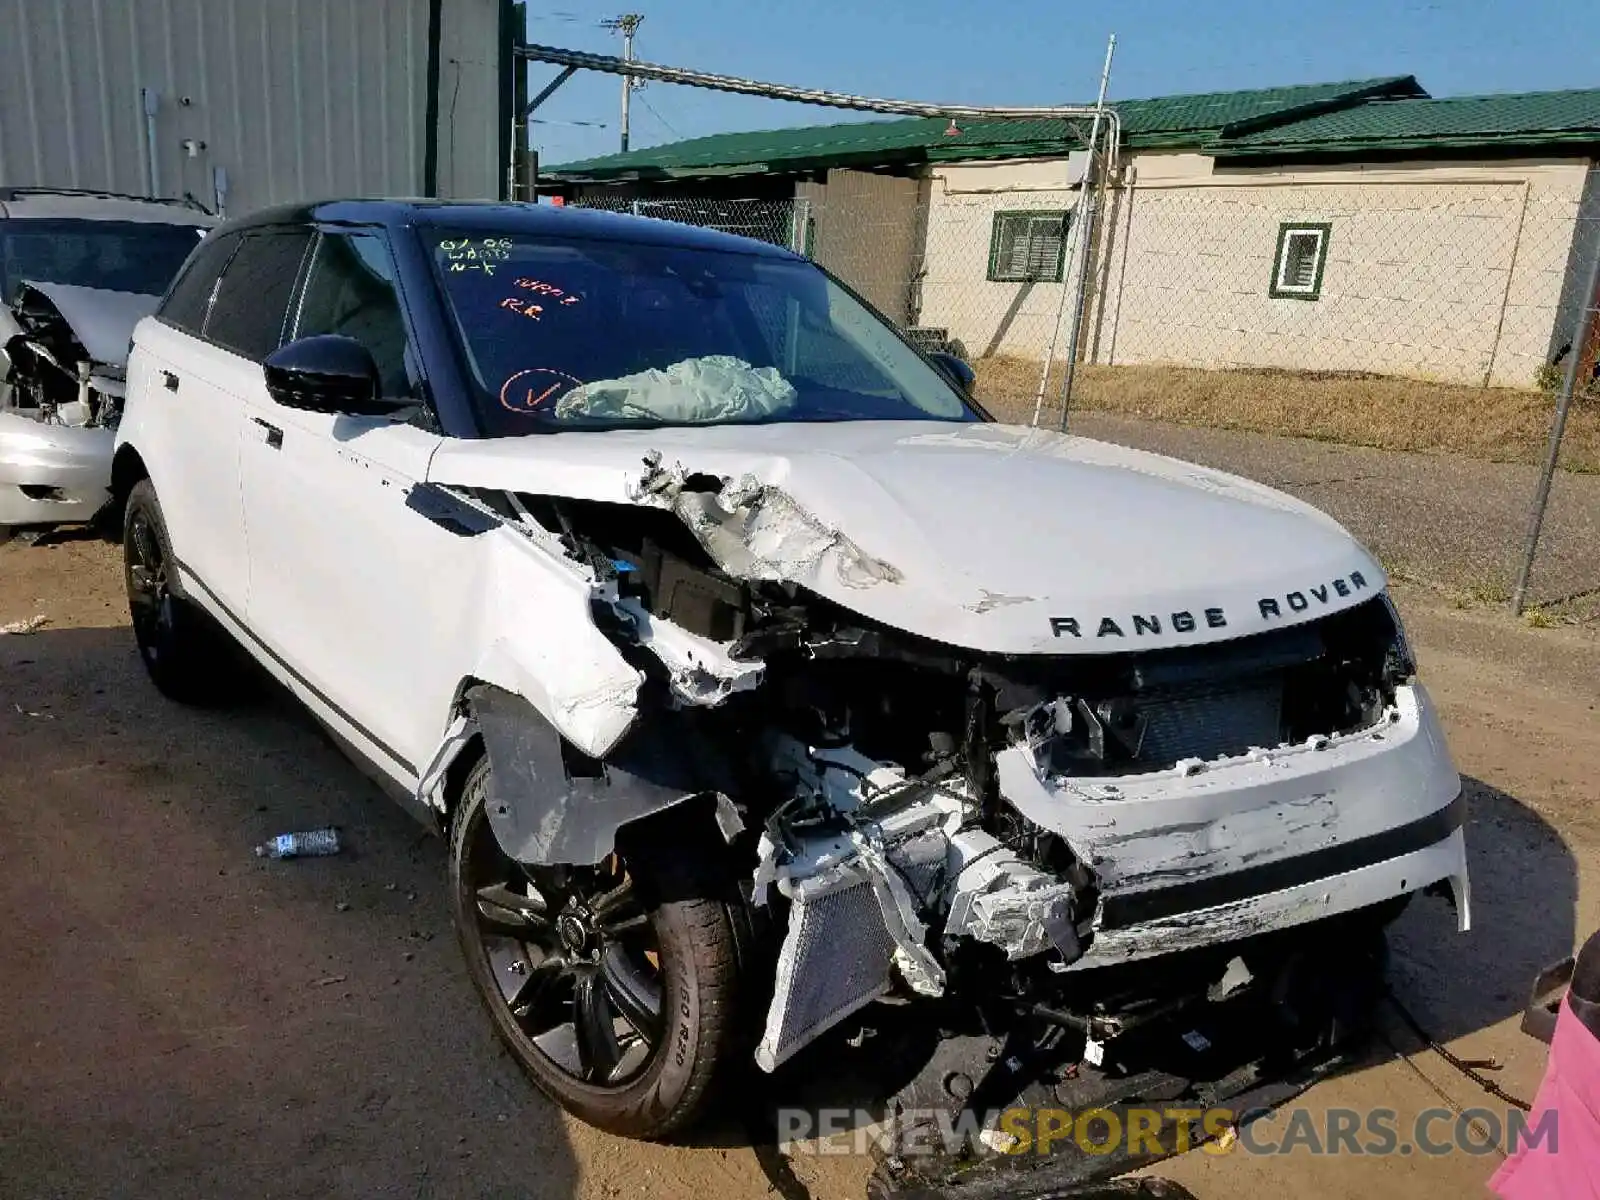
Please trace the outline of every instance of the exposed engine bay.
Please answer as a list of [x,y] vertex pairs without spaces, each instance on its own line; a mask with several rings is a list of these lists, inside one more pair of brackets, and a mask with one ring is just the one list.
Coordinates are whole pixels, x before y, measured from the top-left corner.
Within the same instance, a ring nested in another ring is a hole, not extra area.
[[50,285],[22,284],[10,311],[20,330],[5,343],[4,350],[9,365],[4,382],[9,385],[7,408],[51,426],[115,428],[124,401],[126,346],[116,361],[101,361],[93,357],[49,291],[81,292],[87,290],[54,288]]
[[[963,649],[882,625],[792,581],[804,565],[826,560],[845,587],[894,587],[898,570],[814,517],[782,490],[756,481],[664,470],[649,458],[633,504],[447,487],[439,492],[559,550],[593,574],[593,620],[643,673],[639,722],[673,721],[683,752],[707,768],[700,787],[732,802],[753,858],[752,902],[787,917],[758,1064],[769,1071],[868,1003],[894,993],[1048,1018],[1091,1046],[1215,988],[1226,973],[1237,989],[1251,972],[1226,954],[1188,972],[1144,973],[1140,985],[1101,987],[1084,969],[1168,956],[1374,907],[1447,879],[1465,922],[1467,882],[1459,861],[1459,791],[1392,607],[1380,592],[1321,618],[1215,644],[1104,654],[1012,655]],[[1374,787],[1368,770],[1380,750],[1407,760],[1393,784]],[[566,746],[567,774],[601,777],[607,768]],[[1413,790],[1418,820],[1394,800],[1395,785]],[[1350,770],[1356,794],[1346,801],[1337,780]],[[1329,857],[1341,842],[1367,849]]]

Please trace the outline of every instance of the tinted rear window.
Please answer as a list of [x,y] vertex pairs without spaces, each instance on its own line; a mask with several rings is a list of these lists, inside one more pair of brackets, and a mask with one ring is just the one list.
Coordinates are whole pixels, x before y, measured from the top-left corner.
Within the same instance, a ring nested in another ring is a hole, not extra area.
[[176,281],[158,312],[160,318],[180,329],[197,336],[202,332],[217,279],[241,241],[240,233],[213,235],[206,239],[186,269]]
[[204,327],[206,338],[246,358],[261,361],[282,343],[286,312],[311,235],[310,230],[273,230],[247,233],[240,248],[227,265]]

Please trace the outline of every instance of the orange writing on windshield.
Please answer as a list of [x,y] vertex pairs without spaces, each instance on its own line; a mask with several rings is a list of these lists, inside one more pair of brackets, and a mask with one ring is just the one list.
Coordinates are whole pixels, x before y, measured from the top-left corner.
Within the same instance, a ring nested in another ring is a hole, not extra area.
[[546,368],[531,368],[513,373],[502,385],[499,398],[503,408],[515,413],[533,413],[549,407],[559,395],[582,385],[580,380],[564,372]]
[[515,286],[550,298],[563,305],[579,304],[581,297],[569,293],[561,288],[543,281],[526,277],[519,277],[514,282]]
[[508,297],[499,302],[498,307],[504,310],[515,313],[536,320],[541,318],[543,311],[543,307],[533,302],[516,297]]

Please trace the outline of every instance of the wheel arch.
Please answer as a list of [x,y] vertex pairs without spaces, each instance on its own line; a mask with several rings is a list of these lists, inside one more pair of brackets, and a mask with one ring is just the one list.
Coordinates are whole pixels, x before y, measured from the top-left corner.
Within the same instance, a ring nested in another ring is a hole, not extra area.
[[111,498],[105,510],[105,528],[120,538],[122,523],[129,495],[138,482],[149,478],[149,472],[139,452],[129,443],[116,448],[112,463],[110,489]]

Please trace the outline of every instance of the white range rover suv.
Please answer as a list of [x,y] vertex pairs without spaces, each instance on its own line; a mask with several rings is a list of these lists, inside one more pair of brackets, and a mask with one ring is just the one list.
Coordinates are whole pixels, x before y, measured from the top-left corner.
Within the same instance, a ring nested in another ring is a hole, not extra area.
[[535,1082],[582,1118],[627,1135],[661,1137],[696,1117],[714,1076],[750,1055],[767,1071],[872,1003],[880,1029],[934,1010],[946,1032],[978,1027],[1033,1056],[988,1051],[987,1063],[1060,1081],[1139,1061],[1164,1020],[1195,1053],[1229,1005],[1315,1002],[1323,986],[1284,981],[1315,966],[1343,977],[1414,892],[1442,891],[1468,923],[1461,786],[1376,562],[1334,522],[1298,501],[1239,478],[1107,444],[994,423],[967,393],[972,374],[958,359],[924,354],[815,264],[772,246],[665,222],[529,206],[330,201],[224,224],[195,252],[157,312],[138,324],[113,468],[134,633],[155,686],[179,701],[215,699],[228,690],[230,637],[306,706],[380,782],[450,838],[450,894],[467,966],[500,1035]]

